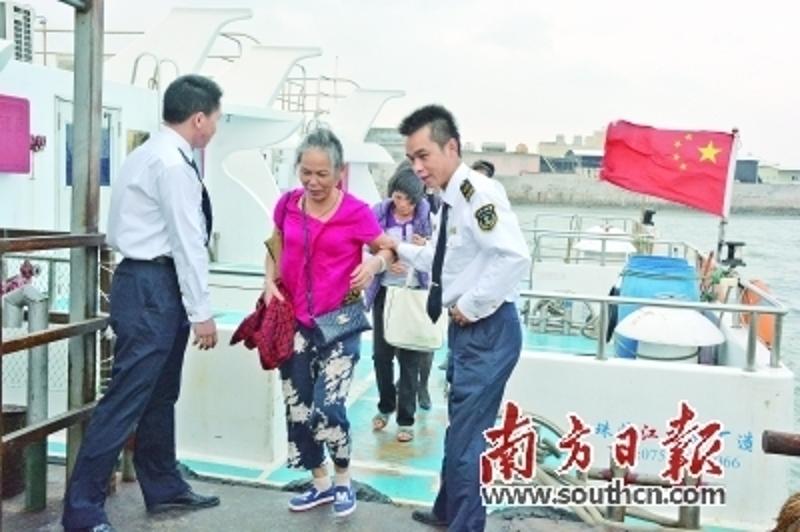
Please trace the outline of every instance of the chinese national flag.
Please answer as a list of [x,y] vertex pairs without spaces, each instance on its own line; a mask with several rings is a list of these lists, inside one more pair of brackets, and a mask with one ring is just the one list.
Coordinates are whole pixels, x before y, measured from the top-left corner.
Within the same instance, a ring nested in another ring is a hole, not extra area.
[[608,126],[600,178],[623,188],[669,200],[721,216],[727,216],[729,207],[726,195],[731,154],[734,144],[734,134],[709,131],[687,131],[658,129],[618,120]]

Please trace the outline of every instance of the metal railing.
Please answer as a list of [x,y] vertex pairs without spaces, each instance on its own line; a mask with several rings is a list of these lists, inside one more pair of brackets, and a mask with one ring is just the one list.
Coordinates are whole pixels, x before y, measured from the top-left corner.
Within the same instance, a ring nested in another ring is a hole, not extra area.
[[[526,300],[546,300],[580,302],[597,305],[599,309],[597,342],[595,355],[598,360],[606,360],[606,352],[605,332],[608,326],[609,307],[613,305],[630,304],[656,307],[718,312],[722,314],[729,313],[735,316],[746,314],[751,316],[748,327],[747,363],[745,369],[754,372],[756,365],[756,353],[758,341],[757,325],[759,316],[765,315],[774,316],[774,337],[772,345],[768,346],[770,351],[770,366],[774,368],[780,367],[781,357],[783,321],[790,309],[772,295],[747,281],[738,279],[738,291],[750,290],[760,296],[767,305],[755,306],[751,305],[684,301],[672,299],[659,299],[613,296],[590,295],[552,291],[522,290],[519,295]],[[236,267],[229,267],[223,264],[212,265],[210,271],[215,274],[230,276],[260,277],[264,274],[257,270],[246,270]],[[526,321],[527,326],[530,317]]]
[[[284,110],[302,113],[307,124],[322,116],[329,113],[331,108],[341,99],[345,97],[354,89],[359,88],[359,84],[353,80],[345,77],[320,75],[309,76],[302,65],[296,64],[292,70],[299,70],[298,74],[287,77],[283,87],[275,102]],[[161,90],[162,68],[165,64],[173,67],[176,76],[180,74],[178,67],[171,59],[158,58],[148,52],[135,59],[131,74],[132,85],[138,79],[141,61],[146,58],[153,62],[152,72],[147,73],[147,84],[150,89]],[[205,57],[210,60],[217,60],[231,63],[241,59],[245,51],[245,40],[257,46],[261,42],[252,35],[241,32],[219,32],[219,40],[232,43],[237,49],[232,53],[211,53]],[[47,65],[49,57],[70,57],[73,52],[48,49],[48,38],[54,35],[72,35],[74,30],[59,28],[48,28],[44,22],[41,28],[34,29],[42,38],[42,50],[38,50],[33,53],[42,58],[43,64]],[[140,37],[147,32],[138,30],[116,30],[103,32],[106,37]],[[114,53],[104,53],[103,57],[107,59],[114,56]]]
[[[616,252],[608,249],[608,242],[631,243],[638,252],[644,252],[671,257],[680,257],[695,262],[704,258],[703,254],[696,246],[681,240],[659,239],[644,235],[607,234],[578,231],[564,231],[541,229],[524,230],[524,234],[532,241],[532,262],[540,262],[553,259],[562,260],[567,263],[594,262],[604,265],[607,263],[622,262],[626,260],[624,253]],[[575,252],[575,244],[581,241],[600,241],[600,252],[582,256]],[[545,245],[544,240],[559,240],[564,241],[564,245]]]
[[[43,64],[47,65],[48,58],[52,56],[68,56],[73,53],[48,49],[48,38],[52,35],[71,35],[75,32],[71,29],[59,28],[48,28],[46,23],[42,23],[42,27],[33,30],[42,36],[42,49],[34,51],[34,55],[42,57]],[[257,44],[261,44],[259,40],[253,36],[245,33],[237,32],[220,32],[219,36],[223,39],[230,41],[237,47],[237,51],[233,53],[210,54],[206,57],[210,59],[218,59],[228,62],[232,62],[242,57],[244,49],[242,41],[247,40]],[[105,31],[103,35],[113,37],[140,37],[147,32],[140,30],[115,30],[113,31]],[[115,53],[103,53],[104,58],[114,57]]]
[[[98,249],[104,243],[104,235],[98,233],[81,235],[62,233],[0,229],[0,261],[7,254],[68,248]],[[85,319],[48,328],[8,340],[3,340],[3,331],[0,327],[0,357],[26,350],[32,349],[65,339],[81,338],[82,346],[96,342],[96,333],[107,326],[107,317],[92,313]],[[35,443],[42,444],[50,434],[71,427],[88,419],[94,407],[94,401],[87,401],[59,415],[30,423],[23,428],[2,436],[0,447],[0,456],[5,452]],[[70,375],[70,383],[79,385],[84,396],[93,395],[94,371],[95,367],[91,360],[82,365],[82,375]],[[29,480],[27,488],[38,495],[26,505],[32,510],[44,508],[46,501],[46,476],[37,475]],[[96,287],[96,280],[88,279],[85,286]],[[47,382],[43,382],[44,390],[32,391],[45,395]],[[2,367],[0,367],[0,395],[2,392]],[[3,317],[3,308],[0,304],[0,323]],[[0,416],[0,433],[3,433],[3,422]],[[96,305],[89,304],[88,309],[96,309]],[[78,298],[82,294],[76,293],[71,296]],[[94,350],[88,349],[90,358]],[[0,471],[2,471],[2,459],[0,458]],[[90,297],[97,297],[94,290]]]
[[[632,233],[640,224],[635,218],[620,216],[606,216],[596,215],[574,214],[545,213],[534,216],[532,227],[533,230],[559,230],[582,231],[587,224],[595,225],[616,227],[627,233]],[[544,227],[544,220],[555,220],[561,222],[566,222],[566,227]]]
[[[597,360],[606,360],[606,331],[608,327],[609,305],[631,304],[645,306],[678,309],[704,310],[736,314],[748,314],[750,318],[748,332],[745,371],[756,371],[756,354],[758,339],[758,318],[763,315],[774,316],[774,339],[770,349],[770,367],[779,368],[781,361],[781,338],[783,327],[783,320],[789,311],[787,307],[766,293],[764,299],[771,306],[757,306],[738,304],[694,302],[669,299],[661,299],[589,295],[547,291],[523,290],[520,294],[522,298],[562,301],[576,301],[599,305],[598,332],[595,356]],[[751,289],[752,284],[739,280],[739,290]]]

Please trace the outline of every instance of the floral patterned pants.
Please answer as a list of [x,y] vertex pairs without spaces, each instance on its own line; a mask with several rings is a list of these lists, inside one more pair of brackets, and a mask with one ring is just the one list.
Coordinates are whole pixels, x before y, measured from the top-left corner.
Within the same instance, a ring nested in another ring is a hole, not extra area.
[[344,468],[349,466],[351,449],[350,425],[346,413],[346,402],[355,367],[360,355],[360,334],[356,334],[325,348],[319,347],[314,340],[312,331],[299,326],[295,338],[294,355],[280,367],[287,422],[288,444],[288,467],[310,469],[322,466],[325,460],[324,450],[325,446],[335,465]]

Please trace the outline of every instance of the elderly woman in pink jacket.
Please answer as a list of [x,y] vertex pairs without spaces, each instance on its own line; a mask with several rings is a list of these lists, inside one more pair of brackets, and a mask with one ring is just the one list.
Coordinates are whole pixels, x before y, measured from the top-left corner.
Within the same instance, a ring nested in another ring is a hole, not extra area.
[[[275,279],[280,278],[294,309],[297,330],[293,355],[280,368],[287,417],[288,466],[312,471],[314,485],[306,492],[289,500],[289,510],[304,511],[322,504],[333,503],[333,514],[340,517],[352,513],[356,507],[356,499],[349,473],[351,450],[350,424],[347,418],[346,401],[355,365],[360,357],[360,333],[355,333],[328,344],[317,323],[323,315],[342,308],[355,292],[359,292],[368,285],[376,274],[386,270],[392,258],[392,252],[380,249],[389,245],[369,206],[339,187],[345,168],[341,143],[328,129],[318,129],[308,134],[297,149],[296,167],[302,187],[285,193],[277,202],[274,213],[275,226],[283,236],[279,265],[267,254],[264,298],[267,304],[272,297],[282,298]],[[334,466],[334,478],[332,483],[326,465],[326,451]],[[363,248],[369,247],[375,254],[363,260]]]

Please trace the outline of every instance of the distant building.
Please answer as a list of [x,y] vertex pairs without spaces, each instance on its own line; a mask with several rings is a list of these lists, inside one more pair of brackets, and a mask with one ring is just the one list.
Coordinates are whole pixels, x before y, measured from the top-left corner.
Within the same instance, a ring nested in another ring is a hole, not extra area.
[[605,139],[605,130],[598,130],[587,136],[575,135],[571,143],[566,142],[564,134],[558,134],[554,141],[546,141],[538,143],[538,150],[541,158],[540,163],[542,173],[574,173],[590,177],[597,178],[602,162],[602,158]]
[[758,159],[751,157],[736,160],[735,181],[745,183],[784,184],[793,184],[800,185],[800,169],[783,169],[775,165],[761,163]]
[[800,185],[800,169],[782,169],[776,165],[760,164],[758,167],[758,174],[761,182],[769,184],[795,184]]
[[[538,155],[527,153],[527,147],[523,144],[516,145],[516,152],[507,152],[505,142],[485,142],[481,144],[481,151],[475,151],[473,142],[462,142],[462,155],[465,163],[471,165],[475,160],[482,159],[491,161],[495,166],[497,176],[517,176],[538,173],[540,168]],[[366,137],[366,142],[376,143],[384,147],[398,164],[405,158],[405,138],[394,128],[372,127]],[[371,170],[375,178],[380,182],[384,181],[393,174],[394,169],[385,165],[372,165]]]
[[605,129],[595,131],[595,132],[588,136],[574,135],[572,143],[567,143],[563,134],[557,134],[555,141],[545,141],[538,143],[538,152],[540,156],[551,158],[563,158],[568,151],[585,149],[596,150],[603,150],[605,141]]
[[506,146],[505,142],[493,142],[483,142],[481,145],[481,152],[502,153],[506,153]]

